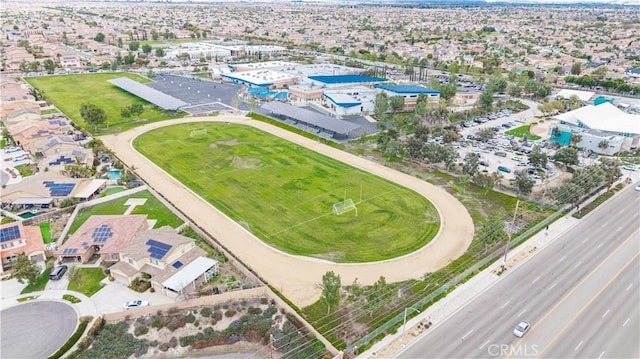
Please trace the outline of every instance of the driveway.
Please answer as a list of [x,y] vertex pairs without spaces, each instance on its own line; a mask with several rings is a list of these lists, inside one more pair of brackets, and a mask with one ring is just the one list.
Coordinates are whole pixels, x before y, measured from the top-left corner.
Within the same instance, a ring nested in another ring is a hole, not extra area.
[[2,357],[15,359],[24,358],[46,358],[63,345],[74,332],[78,324],[78,317],[75,310],[69,305],[63,302],[51,301],[40,301],[36,300],[12,307],[0,312],[1,332],[0,350]]
[[133,299],[140,299],[148,301],[151,306],[163,304],[174,303],[175,299],[163,295],[159,293],[151,293],[147,291],[143,293],[139,293],[132,290],[120,283],[116,282],[110,282],[106,280],[102,282],[108,284],[91,297],[99,313],[112,313],[122,311],[124,303]]

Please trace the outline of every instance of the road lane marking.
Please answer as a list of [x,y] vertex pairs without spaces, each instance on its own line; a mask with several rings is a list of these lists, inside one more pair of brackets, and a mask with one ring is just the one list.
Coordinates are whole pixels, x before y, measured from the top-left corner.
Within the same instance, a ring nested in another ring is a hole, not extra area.
[[[634,238],[636,232],[640,231],[639,229],[633,232],[626,240],[619,245],[603,260],[590,272],[575,285],[567,294],[558,301],[556,303],[552,308],[547,311],[537,323],[532,326],[529,331],[531,332],[543,322],[554,311],[563,303],[585,282],[596,272],[612,257],[629,241]],[[524,339],[520,338],[515,344],[516,348],[520,345]],[[506,356],[507,359],[511,357],[513,353]],[[539,355],[542,356],[542,353]]]
[[583,262],[581,261],[580,261],[576,263],[574,267],[575,268],[576,268]]
[[628,322],[629,322],[630,318],[627,318],[623,324],[622,327],[625,327]]
[[[619,276],[626,269],[640,257],[640,252],[637,253],[616,272],[604,286],[600,288],[596,294],[585,304],[580,309],[557,333],[550,341],[540,352],[540,357],[543,357],[545,352],[562,336],[569,326],[573,324],[580,315],[608,288]],[[568,296],[572,294],[578,286],[579,286],[585,281],[583,280],[558,303],[564,302]],[[589,274],[585,279],[590,277],[592,273],[598,270],[602,264],[606,262],[609,258],[608,256],[604,261]],[[556,307],[555,305],[536,325],[539,325]],[[533,326],[530,331],[535,328]],[[623,244],[627,242],[626,240]],[[617,248],[615,252],[617,252]]]
[[598,358],[599,359],[600,359],[604,356],[605,352],[603,351]]
[[526,309],[524,309],[524,310],[520,312],[517,316],[520,317],[528,310]]
[[559,262],[562,262],[566,257],[566,255],[562,257],[559,259]]
[[550,290],[556,286],[558,284],[554,282],[548,289]]
[[601,247],[603,244],[603,242],[602,242],[595,248],[597,249],[601,248]]
[[577,351],[579,348],[583,343],[582,339],[575,348],[574,351]]
[[606,317],[606,315],[610,312],[609,308],[602,316],[602,318]]
[[473,329],[472,329],[463,336],[462,337],[463,340],[475,330]]
[[631,287],[632,289],[633,284],[630,284],[626,289],[627,292]]
[[541,277],[539,276],[533,280],[532,283],[536,283]]
[[481,349],[486,346],[486,345],[490,343],[491,340],[490,339],[488,340],[483,344],[478,348]]
[[616,230],[616,233],[621,231],[622,227],[618,227]]
[[511,302],[509,301],[505,302],[501,307],[501,309],[503,309]]
[[582,241],[583,244],[587,242],[590,238],[588,237],[586,238]]

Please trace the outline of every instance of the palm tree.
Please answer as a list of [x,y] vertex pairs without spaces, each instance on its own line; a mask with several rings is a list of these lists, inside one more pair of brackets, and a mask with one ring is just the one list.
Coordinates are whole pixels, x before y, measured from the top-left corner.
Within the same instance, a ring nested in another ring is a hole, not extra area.
[[598,147],[604,150],[607,150],[605,149],[609,148],[609,143],[606,139],[599,142]]
[[576,146],[582,139],[582,135],[581,135],[577,133],[572,133],[571,138],[571,142],[573,146]]

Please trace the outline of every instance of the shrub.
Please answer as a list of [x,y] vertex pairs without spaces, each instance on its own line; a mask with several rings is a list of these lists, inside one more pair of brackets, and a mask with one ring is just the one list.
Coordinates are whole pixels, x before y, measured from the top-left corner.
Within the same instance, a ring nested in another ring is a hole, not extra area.
[[215,320],[220,321],[222,318],[222,312],[218,310],[216,310],[213,314],[214,321]]
[[105,323],[103,317],[98,317],[95,321],[91,327],[88,332],[88,336],[95,337],[99,334],[103,327]]
[[160,349],[163,353],[164,352],[168,351],[170,347],[171,347],[169,343],[161,343],[159,346],[159,351]]
[[264,310],[263,315],[264,317],[269,318],[273,316],[273,315],[277,313],[277,308],[274,306],[269,306],[268,308]]
[[144,326],[138,326],[134,328],[134,335],[137,337],[148,333],[149,330],[148,327]]
[[268,298],[264,297],[262,298],[260,298],[260,303],[263,305],[267,305],[269,301],[268,302]]
[[166,327],[171,331],[173,332],[177,329],[184,327],[186,323],[186,318],[182,315],[179,314],[169,317],[167,324],[166,322]]
[[262,309],[258,307],[249,307],[247,313],[253,315],[258,315],[262,314]]
[[212,312],[210,308],[208,307],[204,307],[204,309],[203,307],[200,313],[201,315],[202,316],[207,318],[211,316]]
[[154,340],[150,342],[149,345],[149,346],[154,347],[158,346],[159,344],[158,340]]
[[163,321],[161,319],[157,318],[152,322],[152,327],[156,328],[157,329],[161,329],[164,325]]
[[189,313],[185,318],[185,322],[188,323],[194,323],[196,319],[194,315],[191,313]]
[[173,348],[177,347],[178,343],[178,341],[176,337],[175,336],[171,338],[169,342],[170,346]]
[[236,311],[232,309],[227,310],[225,313],[224,313],[226,317],[233,317],[236,313]]

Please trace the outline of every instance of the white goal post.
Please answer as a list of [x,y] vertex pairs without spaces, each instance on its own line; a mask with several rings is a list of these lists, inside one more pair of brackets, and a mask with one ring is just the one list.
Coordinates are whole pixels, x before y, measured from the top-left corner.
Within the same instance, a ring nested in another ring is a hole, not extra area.
[[333,213],[337,215],[341,215],[342,214],[350,211],[355,210],[356,214],[356,216],[358,215],[357,210],[357,208],[352,199],[345,199],[345,200],[334,204],[333,207]]
[[190,133],[190,137],[198,137],[196,136],[207,134],[207,129],[198,129],[196,130],[192,130]]

